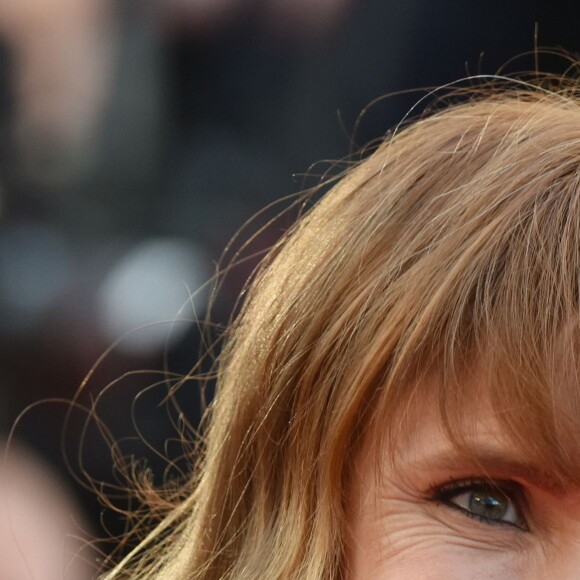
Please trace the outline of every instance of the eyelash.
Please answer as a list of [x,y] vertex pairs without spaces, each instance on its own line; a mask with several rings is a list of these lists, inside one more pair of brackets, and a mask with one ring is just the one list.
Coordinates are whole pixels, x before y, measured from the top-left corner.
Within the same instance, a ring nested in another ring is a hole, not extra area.
[[[441,486],[433,485],[431,489],[431,500],[458,511],[467,516],[488,525],[514,527],[519,530],[528,532],[529,528],[525,514],[527,510],[524,492],[520,484],[510,480],[499,481],[477,478],[470,478],[461,480],[453,480]],[[490,519],[475,513],[451,501],[463,494],[478,490],[489,491],[490,495],[503,496],[512,504],[520,523]]]

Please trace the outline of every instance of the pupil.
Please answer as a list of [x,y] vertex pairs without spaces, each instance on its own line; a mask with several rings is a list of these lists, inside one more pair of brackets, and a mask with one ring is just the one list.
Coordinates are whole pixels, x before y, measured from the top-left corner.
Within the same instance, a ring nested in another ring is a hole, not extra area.
[[508,500],[499,494],[493,495],[483,490],[481,491],[474,491],[471,496],[469,504],[470,509],[473,513],[485,518],[493,520],[499,520],[504,517],[508,509]]

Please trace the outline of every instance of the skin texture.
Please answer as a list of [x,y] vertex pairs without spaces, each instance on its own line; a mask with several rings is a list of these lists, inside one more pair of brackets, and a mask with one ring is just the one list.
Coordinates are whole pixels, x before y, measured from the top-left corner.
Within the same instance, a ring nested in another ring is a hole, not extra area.
[[[366,442],[357,460],[350,498],[352,532],[348,564],[348,580],[420,580],[424,579],[467,580],[501,579],[506,580],[580,579],[580,489],[558,484],[541,466],[533,465],[508,441],[488,405],[475,398],[474,409],[466,409],[467,423],[473,427],[464,435],[470,449],[469,457],[456,451],[445,434],[433,404],[427,401],[413,410],[408,423],[409,437],[394,460],[380,459],[376,468],[376,449]],[[508,497],[506,518],[514,525],[483,522],[461,508],[470,508],[471,492],[463,489],[454,496],[436,497],[439,488],[453,489],[457,482],[471,484],[476,481],[494,481],[506,491],[504,496],[498,493],[491,482],[485,492],[497,498]]]

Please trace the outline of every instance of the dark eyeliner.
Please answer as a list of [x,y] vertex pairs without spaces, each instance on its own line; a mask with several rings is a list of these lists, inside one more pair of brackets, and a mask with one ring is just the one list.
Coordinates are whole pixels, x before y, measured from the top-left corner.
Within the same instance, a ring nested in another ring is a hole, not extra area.
[[[526,514],[528,510],[524,492],[520,484],[511,480],[494,480],[478,478],[465,478],[467,479],[452,480],[445,484],[431,486],[429,499],[447,507],[454,509],[471,518],[491,526],[508,526],[526,532],[530,531],[528,526]],[[472,512],[456,504],[452,500],[461,494],[479,490],[486,490],[492,493],[503,495],[512,503],[518,515],[520,522],[516,523],[491,519]]]

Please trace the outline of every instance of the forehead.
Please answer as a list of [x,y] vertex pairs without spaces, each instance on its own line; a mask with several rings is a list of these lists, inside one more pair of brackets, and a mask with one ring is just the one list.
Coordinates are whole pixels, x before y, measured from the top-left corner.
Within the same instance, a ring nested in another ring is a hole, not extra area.
[[385,437],[381,429],[381,421],[376,421],[365,443],[366,449],[374,449],[376,465],[380,466],[386,463],[392,468],[404,465],[419,470],[427,467],[434,472],[440,470],[441,475],[461,465],[463,476],[472,471],[488,474],[491,478],[521,478],[554,492],[580,483],[580,430],[570,428],[544,433],[542,427],[546,420],[541,411],[509,404],[499,406],[492,400],[493,386],[489,384],[491,376],[479,370],[459,375],[457,385],[462,391],[451,410],[444,410],[445,400],[441,397],[442,379],[439,373],[432,373],[419,380],[412,388],[413,395],[402,405],[396,421],[398,428]]
[[486,380],[481,372],[461,375],[456,381],[461,389],[461,400],[460,425],[453,433],[449,433],[441,407],[441,385],[442,377],[437,373],[431,373],[418,380],[412,389],[413,394],[401,410],[401,427],[398,440],[401,444],[396,451],[401,453],[414,454],[426,448],[453,444],[454,438],[466,442],[488,441],[498,445],[504,445],[508,438],[491,403]]

